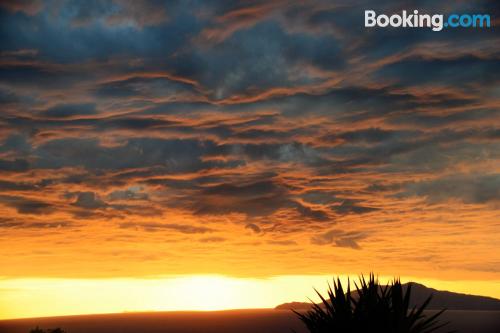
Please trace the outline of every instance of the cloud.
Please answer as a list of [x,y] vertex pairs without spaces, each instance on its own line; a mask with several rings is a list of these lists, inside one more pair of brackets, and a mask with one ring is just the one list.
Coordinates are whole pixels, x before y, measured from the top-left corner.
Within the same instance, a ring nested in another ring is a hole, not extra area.
[[386,79],[393,78],[407,85],[419,85],[433,83],[449,84],[452,81],[455,85],[466,86],[470,83],[474,82],[474,84],[481,83],[487,84],[497,81],[496,75],[491,74],[496,70],[500,70],[499,65],[498,57],[488,58],[471,55],[443,59],[437,58],[426,58],[418,57],[408,58],[385,66],[376,73],[377,77]]
[[[434,251],[438,242],[441,261],[459,260],[453,243],[462,245],[461,269],[472,270],[472,262],[486,268],[483,254],[495,251],[492,231],[499,193],[496,169],[500,155],[500,137],[498,127],[498,36],[493,29],[448,29],[438,33],[422,29],[367,29],[356,23],[362,15],[355,4],[327,2],[237,1],[183,2],[108,0],[81,2],[1,2],[0,103],[0,201],[6,220],[1,220],[20,256],[12,266],[9,258],[1,258],[12,271],[83,276],[97,271],[104,275],[198,273],[205,262],[217,261],[226,274],[280,274],[320,272],[334,246],[360,250],[357,255],[336,258],[340,271],[357,271],[379,259],[381,270],[397,268],[403,272],[428,272],[418,253]],[[168,237],[168,258],[179,259],[164,265],[122,267],[109,252],[109,244],[94,244],[99,260],[84,260],[79,267],[67,267],[46,261],[28,268],[31,230],[55,243],[73,241],[60,247],[62,256],[72,257],[83,245],[68,232],[78,231],[81,239],[95,240],[96,225],[108,240],[140,245],[141,252],[129,258],[151,258],[151,251],[158,251],[158,238]],[[426,3],[427,10],[435,12],[496,12],[492,1],[453,3],[449,1]],[[377,12],[393,13],[401,9],[393,3],[372,3]],[[393,229],[397,229],[403,246],[391,244],[392,257],[386,253]],[[290,249],[310,254],[307,261],[290,258]],[[372,224],[382,225],[375,240],[366,229]],[[211,250],[192,254],[188,241]],[[229,251],[219,258],[219,244]],[[427,232],[439,234],[438,238],[427,240]],[[312,236],[312,246],[299,241]],[[56,228],[75,224],[76,229]],[[255,250],[251,258],[243,254]]]
[[468,174],[457,174],[439,178],[407,184],[400,193],[396,194],[397,197],[402,197],[419,196],[424,197],[427,202],[431,204],[446,202],[453,199],[458,200],[468,204],[483,204],[500,200],[500,174],[482,174],[478,175]]
[[236,8],[229,6],[229,8],[222,8],[218,11],[223,13],[216,17],[212,21],[213,26],[205,28],[201,33],[201,37],[206,40],[220,43],[237,31],[242,29],[249,28],[256,24],[264,18],[269,15],[272,9],[276,7],[276,3],[271,1],[272,2],[264,3],[250,4],[246,6],[243,4],[236,4]]
[[39,187],[35,184],[23,182],[15,182],[0,180],[0,190],[5,191],[33,191],[39,189]]
[[163,23],[168,19],[166,6],[162,1],[148,0],[139,2],[131,0],[116,0],[116,3],[121,7],[118,11],[107,17],[107,24],[113,25],[126,24],[130,22],[140,27],[158,25]]
[[[217,185],[204,187],[195,195],[191,194],[194,200],[192,206],[196,213],[202,215],[219,215],[234,212],[243,213],[250,217],[260,217],[270,215],[280,209],[293,209],[305,220],[325,221],[329,220],[328,213],[322,210],[313,208],[306,206],[295,200],[290,188],[276,179],[265,179],[260,181],[237,184],[226,183]],[[250,224],[246,227],[256,231],[258,230]]]
[[60,104],[50,108],[40,113],[41,116],[52,118],[64,118],[77,116],[81,116],[96,115],[96,105],[93,103],[87,103],[85,104]]
[[199,241],[203,243],[218,243],[225,242],[227,238],[221,237],[213,236],[215,237],[209,237],[201,238]]
[[28,15],[34,15],[38,13],[42,9],[43,5],[42,0],[4,0],[0,2],[0,7],[3,7],[10,11],[15,13],[18,12],[22,12]]
[[298,245],[297,242],[290,240],[271,240],[267,242],[267,243],[271,245],[288,246],[293,246]]
[[344,199],[340,205],[336,205],[332,206],[332,210],[336,212],[338,214],[363,214],[373,212],[378,210],[378,208],[359,205],[359,201],[350,199]]
[[100,97],[117,98],[128,98],[155,99],[153,98],[162,99],[171,98],[171,100],[175,100],[184,94],[184,98],[193,97],[199,94],[191,82],[186,82],[167,76],[156,75],[152,77],[136,76],[124,79],[125,80],[116,80],[100,84],[94,91],[95,94]]
[[208,141],[174,139],[168,140],[144,137],[129,139],[123,144],[111,147],[102,145],[95,139],[63,139],[50,141],[37,147],[35,151],[37,158],[35,166],[39,168],[59,168],[75,166],[81,166],[87,169],[115,170],[156,166],[165,168],[166,172],[176,173],[185,172],[194,172],[204,169],[218,167],[230,166],[231,162],[206,161],[202,159],[204,154],[216,153],[220,148],[215,143]]
[[27,160],[23,159],[6,160],[0,159],[0,170],[7,171],[16,172],[20,172],[25,171],[29,169],[30,164]]
[[124,190],[117,190],[110,193],[107,197],[108,199],[112,201],[117,200],[147,200],[149,199],[149,195],[147,193],[141,192],[142,188],[140,188],[134,187],[136,188],[131,188]]
[[389,130],[378,128],[367,128],[363,129],[344,132],[340,134],[331,134],[324,137],[324,139],[333,142],[341,140],[340,142],[343,142],[351,144],[360,142],[363,143],[369,143],[374,144],[390,140],[396,140],[407,139],[413,137],[418,134],[413,131],[399,131]]
[[75,195],[77,196],[75,203],[74,201],[73,205],[80,208],[81,208],[93,210],[96,209],[104,208],[108,205],[103,201],[93,192],[81,192]]
[[167,15],[165,5],[162,1],[147,0],[138,2],[129,0],[106,0],[102,1],[94,1],[88,2],[84,5],[74,1],[56,4],[52,10],[61,18],[65,18],[68,14],[72,27],[82,28],[93,24],[102,23],[111,26],[132,26],[138,28],[142,28],[146,26],[154,26],[163,23],[167,20]]
[[316,245],[327,245],[332,244],[338,247],[346,247],[358,250],[362,248],[358,245],[358,241],[363,239],[367,237],[366,233],[360,232],[348,232],[338,229],[332,229],[332,230],[312,237],[310,242]]
[[206,227],[190,225],[173,224],[153,223],[155,222],[147,223],[135,223],[127,222],[119,224],[119,227],[123,229],[133,228],[136,229],[141,229],[148,232],[155,232],[169,230],[175,231],[186,234],[202,234],[216,231],[214,229]]
[[53,229],[66,228],[74,226],[74,223],[66,221],[41,221],[35,222],[27,221],[19,219],[5,218],[0,218],[0,228],[5,228],[28,229]]
[[250,216],[264,216],[270,214],[280,208],[290,204],[288,190],[281,184],[277,181],[271,180],[264,180],[256,182],[252,182],[245,184],[222,184],[203,188],[199,194],[195,199],[193,206],[197,214],[224,214],[232,212],[239,212],[244,213]]
[[0,198],[3,204],[16,209],[18,213],[23,214],[31,214],[36,215],[45,214],[49,214],[53,213],[55,209],[53,205],[46,202],[19,196],[1,195]]
[[246,225],[245,228],[246,229],[250,230],[257,234],[261,232],[261,228],[257,225],[253,223],[250,223]]
[[326,221],[330,220],[329,216],[325,211],[321,210],[316,210],[298,203],[297,204],[297,210],[300,214],[302,217],[309,218],[316,221]]

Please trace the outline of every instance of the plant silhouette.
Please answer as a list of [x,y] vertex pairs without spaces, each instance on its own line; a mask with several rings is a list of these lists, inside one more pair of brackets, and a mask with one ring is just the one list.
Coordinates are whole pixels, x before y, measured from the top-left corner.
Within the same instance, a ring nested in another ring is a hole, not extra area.
[[359,285],[355,282],[355,291],[351,292],[350,281],[347,282],[347,289],[345,290],[339,278],[333,280],[333,287],[328,285],[328,300],[315,290],[323,303],[313,304],[312,309],[304,314],[294,311],[306,326],[311,333],[330,333],[334,332],[345,333],[377,332],[392,333],[432,333],[448,323],[439,323],[438,318],[445,310],[442,310],[429,316],[423,313],[431,300],[431,295],[421,306],[410,309],[411,285],[410,283],[405,292],[399,279],[394,279],[388,286],[380,286],[374,275],[371,273],[367,281],[363,275],[359,279]]

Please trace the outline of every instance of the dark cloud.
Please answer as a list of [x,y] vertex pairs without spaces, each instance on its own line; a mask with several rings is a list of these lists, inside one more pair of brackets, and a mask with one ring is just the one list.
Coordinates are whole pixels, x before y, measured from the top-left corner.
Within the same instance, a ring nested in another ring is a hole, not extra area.
[[148,194],[143,192],[141,192],[142,188],[129,188],[131,189],[121,190],[117,190],[110,193],[107,197],[110,201],[117,200],[148,200],[149,198]]
[[297,210],[300,214],[301,216],[305,218],[309,218],[316,221],[327,221],[330,219],[328,215],[325,211],[321,210],[312,209],[312,208],[297,203]]
[[479,57],[472,55],[468,55],[449,59],[410,58],[388,65],[380,70],[376,74],[378,78],[389,79],[395,79],[406,85],[413,85],[417,86],[430,83],[435,84],[440,83],[446,85],[452,83],[455,85],[464,86],[479,84],[493,84],[498,81],[498,77],[494,74],[500,70],[500,62],[498,58],[489,58]]
[[75,206],[80,208],[89,209],[91,210],[96,209],[104,208],[108,205],[103,201],[93,192],[81,192],[76,194],[76,201],[72,204]]
[[403,185],[399,183],[390,184],[380,183],[375,183],[366,187],[366,191],[372,193],[396,191],[400,189]]
[[[278,180],[272,179],[236,185],[234,184],[222,184],[203,188],[199,193],[195,195],[196,199],[192,204],[193,208],[197,214],[204,214],[217,215],[235,212],[243,213],[250,217],[263,216],[267,216],[282,208],[294,209],[305,220],[325,221],[329,220],[328,213],[322,210],[316,209],[306,206],[295,200],[290,187]],[[259,231],[257,226],[249,223],[246,228],[250,228],[254,231]]]
[[332,191],[310,190],[300,195],[300,196],[304,201],[315,204],[320,204],[324,205],[336,202],[339,200],[336,197],[337,193],[334,191]]
[[378,208],[365,206],[359,204],[360,201],[356,200],[349,199],[345,199],[343,200],[342,200],[340,205],[338,205],[332,206],[332,210],[336,212],[338,214],[361,214],[373,212],[378,210]]
[[214,143],[209,141],[187,140],[168,140],[149,138],[128,139],[125,144],[112,147],[100,145],[98,140],[84,139],[64,139],[51,141],[39,146],[35,151],[36,160],[35,166],[41,168],[59,168],[73,166],[81,166],[88,169],[122,169],[159,166],[164,167],[167,173],[191,172],[218,167],[231,166],[231,162],[204,161],[202,158],[204,154],[215,154],[220,148]]
[[252,231],[257,234],[261,232],[261,228],[257,225],[253,223],[250,223],[245,226],[245,229],[248,229]]
[[5,205],[16,209],[18,213],[23,214],[34,214],[32,215],[49,214],[54,212],[55,208],[52,204],[42,201],[19,196],[0,195],[0,201]]
[[0,190],[5,191],[33,191],[39,189],[39,185],[38,187],[37,184],[28,183],[24,182],[16,182],[6,181],[0,180]]
[[133,77],[123,80],[113,81],[101,84],[93,91],[97,96],[106,97],[126,98],[129,97],[138,97],[142,99],[174,97],[181,94],[198,94],[195,90],[192,83],[189,83],[178,81],[163,77],[155,77],[151,78],[143,77]]
[[[316,81],[305,72],[300,72],[299,67],[305,63],[324,69],[333,70],[341,68],[344,64],[344,59],[341,55],[341,50],[336,40],[331,36],[314,36],[298,33],[287,33],[276,22],[264,21],[246,29],[238,31],[214,47],[204,49],[196,55],[201,58],[203,66],[194,77],[201,83],[212,87],[212,96],[216,99],[226,98],[236,93],[247,95],[275,87],[289,87],[295,85],[305,84]],[[259,81],[259,88],[255,87],[253,83]],[[298,75],[290,75],[294,72]],[[237,44],[237,48],[232,47]]]
[[400,115],[390,119],[390,122],[397,124],[409,124],[418,125],[422,127],[437,127],[448,126],[456,124],[478,121],[495,117],[498,113],[498,109],[482,108],[480,109],[468,110],[445,114],[440,113],[436,114],[421,113],[419,112]]
[[92,103],[87,103],[85,104],[60,104],[50,108],[40,113],[40,115],[47,117],[54,118],[63,118],[77,116],[83,116],[94,115],[97,113],[96,109],[96,105]]
[[401,140],[406,139],[417,136],[420,133],[413,131],[402,131],[386,130],[379,128],[368,128],[354,131],[350,131],[339,134],[332,134],[326,136],[322,139],[334,142],[340,140],[347,143],[378,143],[389,140]]
[[273,160],[283,162],[291,162],[300,163],[313,166],[328,163],[328,159],[324,158],[319,150],[315,149],[314,147],[296,142],[290,142],[292,143],[276,144],[269,144],[265,143],[259,144],[239,144],[231,146],[226,146],[230,153],[237,154],[241,154],[247,158],[254,160]]
[[25,155],[31,152],[32,148],[27,140],[26,136],[17,134],[8,136],[2,144],[0,144],[0,153],[3,153],[19,155]]
[[29,15],[34,15],[42,9],[43,5],[43,0],[4,0],[0,2],[0,7],[3,7],[10,11],[15,13],[18,12],[23,12]]
[[[145,26],[156,25],[164,23],[167,19],[166,7],[164,1],[150,0],[140,1],[120,0],[108,1],[89,1],[84,5],[77,1],[73,1],[65,5],[71,8],[71,23],[75,26],[86,26],[101,21],[111,26],[122,25],[126,26],[131,25],[141,28]],[[59,15],[64,15],[65,13],[59,11]],[[58,8],[61,10],[68,8]]]
[[66,221],[42,221],[38,222],[26,221],[18,219],[6,218],[0,218],[0,228],[5,228],[28,229],[53,229],[66,228],[74,226],[74,223]]
[[425,197],[427,202],[433,204],[447,201],[451,199],[459,200],[465,203],[472,204],[483,204],[500,200],[500,174],[483,174],[479,175],[463,174],[458,174],[432,180],[418,182],[408,184],[404,187],[403,191],[397,194],[398,197],[420,196]]
[[269,180],[254,182],[246,184],[224,184],[207,187],[201,190],[193,205],[197,214],[213,214],[217,215],[235,212],[245,213],[249,216],[263,216],[271,214],[279,208],[289,206],[290,204],[288,189],[277,181]]
[[47,89],[46,90],[67,88],[74,86],[80,80],[89,78],[89,74],[78,72],[76,72],[58,67],[48,66],[40,63],[26,62],[28,63],[4,64],[0,64],[0,82],[7,84],[12,87]]
[[[2,29],[0,34],[3,49],[9,50],[22,49],[38,49],[42,58],[60,62],[83,62],[89,58],[106,59],[126,55],[135,59],[142,57],[160,57],[171,60],[171,67],[176,65],[174,54],[193,38],[191,37],[200,31],[202,22],[192,14],[192,4],[174,2],[167,4],[162,1],[140,1],[118,0],[114,1],[93,1],[83,4],[77,1],[66,1],[51,5],[50,10],[42,11],[32,17],[21,15],[10,15],[2,11],[2,23],[9,26],[9,29]],[[189,59],[184,59],[187,67]]]
[[0,159],[0,170],[4,171],[19,172],[25,171],[29,169],[30,163],[26,160],[22,159],[6,160]]
[[338,247],[346,247],[354,249],[362,249],[357,242],[367,237],[366,233],[360,232],[348,232],[338,229],[332,229],[332,230],[315,236],[311,238],[311,243],[318,245],[327,245],[332,244]]

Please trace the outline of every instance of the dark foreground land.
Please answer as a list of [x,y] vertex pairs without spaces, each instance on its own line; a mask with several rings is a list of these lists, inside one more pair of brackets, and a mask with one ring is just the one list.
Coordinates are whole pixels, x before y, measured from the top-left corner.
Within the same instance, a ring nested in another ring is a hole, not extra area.
[[[307,332],[301,323],[291,311],[267,309],[263,310],[239,310],[208,312],[165,312],[133,313],[55,317],[9,320],[0,321],[0,333],[28,333],[30,329],[38,325],[41,328],[50,328],[61,327],[68,333],[106,333],[110,332],[117,333],[216,333],[290,333],[292,328],[298,333]],[[462,333],[500,333],[500,311],[458,311],[454,310],[444,313],[443,319],[451,322],[446,331],[454,329]]]

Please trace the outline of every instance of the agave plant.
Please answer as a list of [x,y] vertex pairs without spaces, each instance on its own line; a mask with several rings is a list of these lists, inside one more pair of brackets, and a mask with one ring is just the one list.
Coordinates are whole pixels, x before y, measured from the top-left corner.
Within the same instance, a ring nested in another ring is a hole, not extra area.
[[409,284],[405,292],[399,279],[394,279],[388,286],[380,286],[374,275],[370,274],[368,281],[363,275],[359,279],[359,284],[354,282],[355,290],[351,292],[349,279],[345,290],[339,278],[333,280],[333,286],[328,285],[327,298],[315,290],[323,303],[317,304],[313,303],[311,310],[305,313],[294,311],[307,327],[311,333],[359,333],[364,332],[405,333],[432,333],[448,323],[439,323],[438,318],[445,310],[440,311],[428,317],[424,312],[431,300],[431,296],[422,304],[417,307],[410,308],[411,284]]

